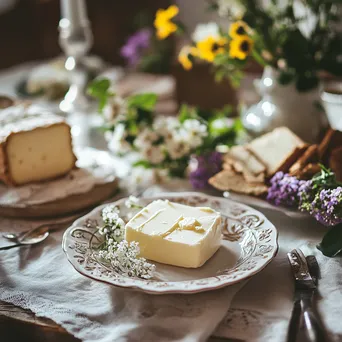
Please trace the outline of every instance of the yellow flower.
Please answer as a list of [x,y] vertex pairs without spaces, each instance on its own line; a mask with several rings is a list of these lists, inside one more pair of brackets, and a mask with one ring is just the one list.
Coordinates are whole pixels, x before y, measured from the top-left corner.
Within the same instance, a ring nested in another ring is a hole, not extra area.
[[230,25],[229,33],[230,37],[235,38],[236,38],[247,35],[248,31],[250,30],[248,26],[245,22],[241,21],[238,21]]
[[227,39],[223,37],[214,38],[213,36],[210,36],[205,39],[201,41],[197,42],[197,45],[198,55],[200,58],[205,60],[209,62],[213,62],[215,58],[215,56],[219,54],[224,52],[224,47],[227,43]]
[[177,25],[170,20],[175,17],[178,14],[179,10],[177,6],[173,5],[169,6],[166,10],[162,9],[159,9],[156,14],[155,20],[154,21],[154,25],[157,31],[156,32],[157,38],[161,40],[166,38],[177,30]]
[[246,36],[242,36],[234,39],[230,42],[230,46],[229,53],[231,57],[236,58],[242,60],[246,59],[246,58],[250,53],[253,47],[253,41],[250,37]]
[[193,64],[193,63],[191,59],[192,56],[197,56],[198,54],[198,52],[196,48],[191,46],[184,46],[181,50],[178,57],[178,60],[185,70],[189,70],[192,68]]

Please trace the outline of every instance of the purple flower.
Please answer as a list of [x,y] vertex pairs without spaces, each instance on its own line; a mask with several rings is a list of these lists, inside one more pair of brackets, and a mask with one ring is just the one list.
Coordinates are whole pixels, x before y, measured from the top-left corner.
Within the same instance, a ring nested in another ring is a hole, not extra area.
[[221,153],[217,152],[212,152],[200,156],[196,156],[191,160],[190,165],[190,173],[189,178],[193,188],[198,189],[202,189],[208,186],[208,180],[215,174],[219,172],[222,168],[222,157]]
[[300,180],[295,177],[289,175],[282,172],[277,172],[270,181],[271,185],[268,191],[267,200],[273,203],[278,206],[283,205],[283,206],[294,207],[298,206],[299,200],[299,191],[305,182]]
[[319,222],[327,226],[333,226],[342,223],[342,187],[340,186],[334,189],[322,189],[315,197],[311,204],[310,210],[310,214],[314,216]]
[[142,56],[144,52],[149,46],[152,33],[150,29],[145,28],[138,31],[132,35],[128,38],[125,44],[120,51],[121,56],[125,58],[130,66],[134,66],[138,65]]

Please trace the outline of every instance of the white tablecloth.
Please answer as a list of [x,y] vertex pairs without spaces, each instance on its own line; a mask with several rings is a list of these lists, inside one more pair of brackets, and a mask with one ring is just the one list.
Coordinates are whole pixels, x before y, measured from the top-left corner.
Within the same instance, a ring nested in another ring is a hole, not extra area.
[[[342,326],[339,321],[342,316],[341,258],[329,259],[324,257],[315,247],[327,230],[311,218],[293,219],[273,210],[261,209],[264,214],[273,222],[279,231],[279,253],[273,262],[264,270],[245,283],[219,290],[195,295],[176,295],[154,296],[117,288],[90,280],[78,274],[67,261],[61,249],[62,232],[54,233],[44,243],[31,247],[0,252],[0,299],[31,310],[38,315],[50,318],[62,326],[72,334],[85,341],[204,341],[211,335],[229,338],[236,338],[248,341],[284,341],[291,312],[293,295],[293,281],[285,254],[293,248],[302,247],[307,254],[315,254],[321,267],[322,277],[319,286],[318,308],[333,341],[340,341],[342,337]],[[22,221],[0,218],[0,231],[19,231],[35,226],[35,222]],[[168,184],[169,188],[187,190],[187,183]],[[4,80],[9,84],[11,80],[9,73],[5,78],[0,78],[0,92],[4,84]],[[149,193],[155,193],[165,188],[150,188]],[[2,238],[0,245],[7,243]]]

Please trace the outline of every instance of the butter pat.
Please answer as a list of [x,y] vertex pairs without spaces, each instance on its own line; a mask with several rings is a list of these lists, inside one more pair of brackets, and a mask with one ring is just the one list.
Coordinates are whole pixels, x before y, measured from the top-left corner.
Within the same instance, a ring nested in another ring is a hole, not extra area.
[[193,207],[162,200],[158,200],[151,203],[134,216],[127,224],[125,229],[126,239],[128,242],[135,241],[139,243],[140,249],[140,256],[150,260],[171,265],[192,268],[196,268],[202,266],[217,251],[220,246],[221,238],[221,217],[219,213],[210,208],[204,207]]

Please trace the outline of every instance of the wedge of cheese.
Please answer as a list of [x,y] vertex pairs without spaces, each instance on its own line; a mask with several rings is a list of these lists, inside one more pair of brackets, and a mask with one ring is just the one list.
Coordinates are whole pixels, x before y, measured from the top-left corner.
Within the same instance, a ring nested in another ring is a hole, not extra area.
[[66,122],[58,116],[48,113],[40,113],[35,109],[22,106],[13,106],[0,111],[0,180],[9,185],[22,185],[28,183],[49,180],[64,175],[75,167],[76,158],[72,149],[72,141],[70,132],[70,128]]
[[202,266],[217,251],[220,246],[221,240],[221,217],[219,213],[210,208],[204,207],[192,207],[180,204],[162,200],[158,200],[151,203],[134,216],[126,225],[126,240],[139,242],[141,257],[158,262],[166,264],[189,268],[196,268]]

